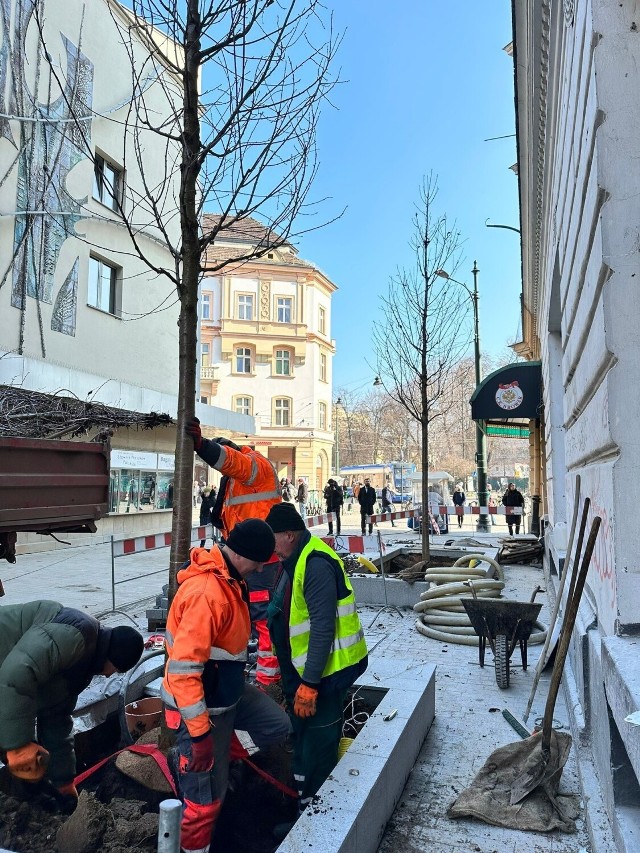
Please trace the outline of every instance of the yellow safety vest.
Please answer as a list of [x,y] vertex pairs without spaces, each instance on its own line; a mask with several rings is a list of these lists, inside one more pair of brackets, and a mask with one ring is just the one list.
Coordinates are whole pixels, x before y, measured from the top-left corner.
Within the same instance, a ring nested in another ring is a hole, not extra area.
[[289,622],[292,663],[302,677],[307,659],[310,631],[310,616],[304,596],[304,582],[308,556],[314,551],[325,553],[338,563],[343,573],[345,586],[349,591],[348,595],[337,602],[334,636],[334,641],[322,675],[323,678],[345,669],[358,663],[366,657],[367,649],[363,631],[357,611],[354,593],[342,562],[336,553],[319,538],[312,536],[300,554],[294,571]]

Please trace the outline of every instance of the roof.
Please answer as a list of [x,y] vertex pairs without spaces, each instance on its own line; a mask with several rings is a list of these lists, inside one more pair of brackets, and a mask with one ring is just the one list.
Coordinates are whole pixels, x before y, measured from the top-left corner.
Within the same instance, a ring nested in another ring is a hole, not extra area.
[[218,241],[254,245],[259,245],[268,247],[272,245],[277,247],[285,245],[297,254],[297,250],[277,232],[252,217],[243,218],[226,224],[222,215],[218,214],[204,213],[202,223],[204,233],[220,228],[220,232],[214,240]]

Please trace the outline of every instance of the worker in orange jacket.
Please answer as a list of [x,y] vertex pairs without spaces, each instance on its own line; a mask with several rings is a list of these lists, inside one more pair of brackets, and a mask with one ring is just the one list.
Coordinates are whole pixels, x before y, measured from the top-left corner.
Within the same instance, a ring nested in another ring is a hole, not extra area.
[[178,588],[167,617],[166,643],[168,655],[161,691],[167,725],[176,732],[177,766],[177,780],[183,803],[181,850],[185,853],[208,853],[212,834],[227,789],[230,739],[235,727],[248,732],[259,749],[285,740],[291,729],[287,713],[267,695],[246,682],[244,674],[250,629],[248,593],[244,579],[255,571],[260,572],[264,563],[273,554],[275,538],[263,520],[249,519],[236,524],[223,547],[191,550],[191,563],[177,574]]
[[[240,447],[226,437],[209,440],[202,437],[199,419],[193,418],[186,424],[186,431],[194,443],[194,449],[205,462],[223,475],[212,514],[213,524],[220,529],[225,540],[238,522],[248,518],[266,518],[271,506],[282,501],[281,489],[274,466],[267,458],[250,446]],[[276,554],[260,574],[255,573],[246,580],[249,589],[251,620],[258,638],[258,654],[256,670],[256,682],[278,701],[282,698],[280,671],[277,658],[273,653],[272,644],[267,625],[267,610],[280,564]]]

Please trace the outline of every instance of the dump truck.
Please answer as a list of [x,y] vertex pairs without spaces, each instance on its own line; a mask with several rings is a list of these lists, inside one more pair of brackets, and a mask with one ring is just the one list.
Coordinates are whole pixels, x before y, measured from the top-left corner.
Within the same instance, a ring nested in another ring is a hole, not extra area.
[[16,561],[16,542],[18,532],[31,532],[54,535],[58,533],[81,532],[96,532],[95,522],[108,512],[110,444],[106,442],[81,442],[61,440],[2,437],[0,441],[0,558],[12,563]]

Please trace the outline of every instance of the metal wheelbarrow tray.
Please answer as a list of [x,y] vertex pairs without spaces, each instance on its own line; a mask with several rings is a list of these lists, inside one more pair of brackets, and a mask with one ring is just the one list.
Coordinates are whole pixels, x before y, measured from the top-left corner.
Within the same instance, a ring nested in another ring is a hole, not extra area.
[[479,664],[483,667],[487,640],[495,657],[495,672],[498,686],[503,689],[509,686],[509,662],[516,645],[519,643],[523,669],[527,670],[527,642],[536,624],[538,616],[542,607],[542,603],[523,602],[497,599],[460,598],[474,629],[479,638]]

